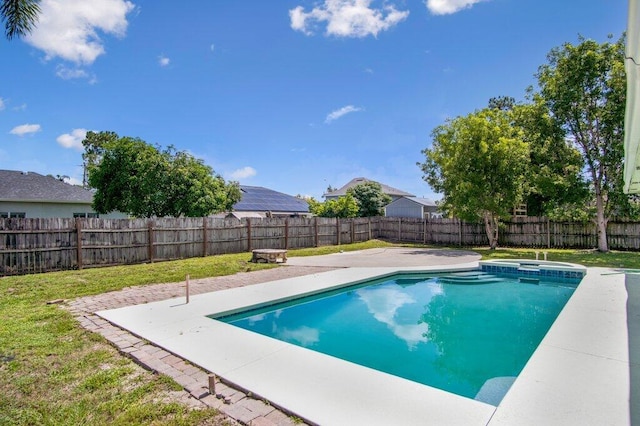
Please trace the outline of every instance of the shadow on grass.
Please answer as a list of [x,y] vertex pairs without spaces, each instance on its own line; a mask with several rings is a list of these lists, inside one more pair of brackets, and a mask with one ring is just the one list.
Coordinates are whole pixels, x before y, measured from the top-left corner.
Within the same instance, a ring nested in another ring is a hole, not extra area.
[[629,341],[630,395],[630,415],[631,425],[640,425],[640,275],[636,274],[627,274],[625,282],[628,296],[627,303],[627,321]]

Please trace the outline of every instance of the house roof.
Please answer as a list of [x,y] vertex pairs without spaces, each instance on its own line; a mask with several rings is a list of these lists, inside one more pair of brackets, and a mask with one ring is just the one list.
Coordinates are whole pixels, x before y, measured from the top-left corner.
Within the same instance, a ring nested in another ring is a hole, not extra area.
[[81,187],[65,183],[54,177],[41,175],[34,172],[26,172],[6,170],[0,170],[0,201],[42,202],[57,203],[72,203],[91,204],[93,200],[93,193]]
[[266,211],[277,212],[308,213],[308,204],[305,200],[282,193],[263,187],[240,185],[242,196],[241,200],[233,206],[233,210],[237,212],[243,211],[260,212],[268,212]]
[[331,197],[337,197],[346,195],[348,189],[367,182],[375,182],[380,184],[383,193],[387,194],[387,195],[400,197],[401,196],[414,197],[414,194],[409,193],[393,187],[387,185],[379,182],[373,181],[363,177],[359,177],[353,179],[342,187],[334,191],[330,192],[324,194],[324,197],[330,196]]
[[421,205],[431,207],[435,207],[438,205],[432,200],[427,198],[415,197],[403,197],[405,198]]

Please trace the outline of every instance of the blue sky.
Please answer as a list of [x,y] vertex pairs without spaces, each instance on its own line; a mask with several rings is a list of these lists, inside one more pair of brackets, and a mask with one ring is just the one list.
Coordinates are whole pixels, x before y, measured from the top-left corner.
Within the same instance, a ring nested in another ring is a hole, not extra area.
[[226,179],[288,193],[321,197],[328,185],[339,187],[355,177],[366,177],[421,196],[439,199],[424,181],[416,163],[424,160],[421,150],[431,146],[430,132],[447,118],[467,114],[486,105],[490,97],[506,95],[521,101],[539,66],[546,63],[546,53],[565,42],[577,43],[578,34],[603,42],[610,33],[617,39],[626,28],[627,0],[304,0],[254,1],[41,0],[42,15],[37,29],[27,38],[0,43],[0,168],[69,176],[74,183],[82,182],[82,140],[87,130],[111,131],[165,147],[171,144],[202,159]]

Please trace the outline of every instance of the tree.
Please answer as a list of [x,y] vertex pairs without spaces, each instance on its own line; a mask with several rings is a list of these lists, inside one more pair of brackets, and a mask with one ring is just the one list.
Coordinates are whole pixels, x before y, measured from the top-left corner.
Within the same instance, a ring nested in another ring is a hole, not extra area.
[[546,216],[556,219],[575,219],[584,218],[584,206],[589,194],[588,187],[582,176],[584,163],[579,151],[565,138],[563,131],[553,119],[545,105],[539,101],[534,103],[514,105],[512,109],[513,125],[518,127],[522,130],[523,140],[529,144],[530,150],[530,164],[529,173],[526,180],[527,192],[525,200],[529,214],[535,216]]
[[5,35],[8,40],[12,40],[16,36],[21,37],[31,32],[36,24],[40,13],[39,0],[0,0],[0,16],[1,20],[5,25]]
[[488,108],[492,109],[496,109],[506,111],[512,110],[516,106],[516,102],[513,97],[505,96],[500,96],[496,97],[490,98],[488,104]]
[[115,132],[106,131],[98,132],[88,131],[82,143],[85,150],[82,155],[83,163],[83,185],[85,188],[89,188],[88,175],[90,169],[99,165],[106,151],[117,144],[120,138]]
[[347,190],[347,195],[351,195],[356,200],[358,207],[358,211],[357,216],[362,217],[380,216],[384,215],[384,207],[392,201],[391,197],[384,193],[380,184],[372,181],[368,181],[357,185]]
[[309,204],[309,211],[319,217],[333,217],[344,218],[357,217],[358,213],[358,206],[357,202],[353,196],[347,193],[346,195],[335,199],[328,200],[323,203],[319,202],[312,198],[307,200]]
[[530,167],[526,182],[525,204],[529,215],[551,217],[557,219],[583,219],[585,214],[584,203],[588,196],[588,188],[582,176],[583,161],[579,151],[567,141],[561,128],[551,117],[545,105],[538,100],[527,104],[518,104],[513,97],[501,96],[489,99],[488,108],[511,112],[512,126],[520,127],[525,142],[529,143],[530,153]]
[[623,146],[624,114],[626,91],[626,78],[624,66],[625,41],[623,36],[616,43],[606,42],[601,44],[580,37],[577,46],[567,43],[551,50],[547,56],[548,64],[542,65],[536,75],[540,92],[533,94],[543,102],[566,135],[580,150],[586,166],[586,176],[592,192],[595,209],[595,221],[598,232],[598,249],[604,252],[608,251],[606,227],[609,219],[613,214],[624,215],[630,210],[629,197],[623,193],[623,175],[622,171],[624,152]]
[[116,210],[138,217],[153,217],[178,216],[201,217],[217,212],[229,211],[241,196],[238,185],[232,182],[228,184],[207,165],[187,153],[170,147],[163,151],[137,138],[119,137],[113,132],[89,132],[83,143],[85,150],[83,156],[88,172],[88,186],[95,189],[93,208],[101,214]]
[[472,221],[483,220],[490,247],[496,249],[498,242],[500,220],[509,217],[514,206],[522,202],[525,192],[525,184],[529,166],[529,148],[520,129],[512,124],[511,112],[500,109],[491,109],[487,108],[465,116],[448,120],[445,124],[435,128],[432,133],[432,147],[422,151],[426,158],[425,163],[418,163],[424,174],[423,178],[436,192],[443,193],[441,208],[462,219]]

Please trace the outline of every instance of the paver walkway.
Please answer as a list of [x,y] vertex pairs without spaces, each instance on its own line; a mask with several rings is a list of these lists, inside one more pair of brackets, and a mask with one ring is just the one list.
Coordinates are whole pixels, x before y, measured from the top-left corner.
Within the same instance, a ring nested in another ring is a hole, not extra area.
[[[185,282],[132,287],[113,292],[68,301],[65,306],[75,317],[83,327],[104,337],[123,353],[145,368],[153,372],[168,375],[183,387],[186,391],[175,397],[193,405],[204,405],[218,409],[232,421],[253,426],[279,426],[299,424],[283,412],[270,405],[224,383],[216,379],[214,396],[209,389],[209,377],[210,373],[112,324],[96,315],[94,312],[185,296]],[[229,276],[190,280],[190,294],[193,295],[316,273],[337,269],[333,267],[282,266],[272,269],[241,273]]]

